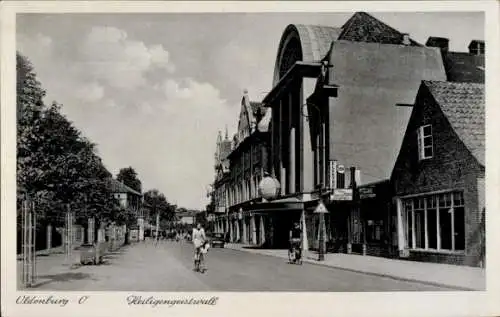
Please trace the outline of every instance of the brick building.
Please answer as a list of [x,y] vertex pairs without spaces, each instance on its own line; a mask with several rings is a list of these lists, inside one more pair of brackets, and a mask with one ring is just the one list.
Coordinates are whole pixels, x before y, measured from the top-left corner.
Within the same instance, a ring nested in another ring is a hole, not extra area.
[[398,248],[401,257],[419,260],[477,266],[482,262],[484,254],[485,162],[485,137],[484,84],[451,82],[423,81],[420,88],[392,176],[397,205],[396,211]]

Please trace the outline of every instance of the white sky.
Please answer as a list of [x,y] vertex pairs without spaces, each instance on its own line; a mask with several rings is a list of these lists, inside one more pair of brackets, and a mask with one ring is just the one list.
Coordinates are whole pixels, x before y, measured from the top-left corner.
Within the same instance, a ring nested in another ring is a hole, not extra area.
[[[65,105],[63,110],[81,131],[98,145],[99,154],[114,176],[121,167],[133,166],[138,173],[145,190],[156,188],[165,194],[168,200],[187,208],[203,208],[207,202],[206,191],[214,176],[213,161],[217,131],[228,125],[231,134],[235,132],[242,92],[247,87],[251,99],[258,101],[270,90],[277,46],[284,28],[290,23],[318,24],[340,27],[353,13],[284,13],[230,14],[26,14],[17,16],[17,48],[31,60],[48,95],[47,102],[55,100]],[[480,13],[376,13],[372,15],[423,44],[429,36],[449,37],[451,50],[465,51],[471,39],[484,39],[484,16]]]

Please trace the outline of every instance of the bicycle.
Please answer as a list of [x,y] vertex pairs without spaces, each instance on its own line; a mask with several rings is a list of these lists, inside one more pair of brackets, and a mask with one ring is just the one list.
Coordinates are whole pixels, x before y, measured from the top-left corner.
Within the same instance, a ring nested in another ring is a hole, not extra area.
[[194,261],[194,271],[198,272],[203,273],[207,270],[206,269],[204,265],[204,257],[203,253],[201,249],[204,248],[205,243],[203,245],[196,249],[196,251]]
[[297,264],[302,265],[302,251],[300,247],[301,246],[297,246],[297,243],[291,242],[291,247],[289,248],[288,253],[289,263],[293,264]]

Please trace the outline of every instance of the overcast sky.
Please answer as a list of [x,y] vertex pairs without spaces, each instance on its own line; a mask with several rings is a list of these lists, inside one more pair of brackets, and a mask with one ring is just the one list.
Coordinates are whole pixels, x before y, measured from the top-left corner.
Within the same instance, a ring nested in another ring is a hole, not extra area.
[[[282,32],[288,24],[297,23],[341,26],[353,13],[333,13],[189,14],[163,14],[26,14],[17,16],[17,48],[31,60],[47,93],[47,103],[56,100],[64,105],[63,111],[85,135],[98,144],[99,153],[108,169],[115,175],[120,167],[133,166],[137,171],[145,189],[157,188],[164,193],[169,201],[188,208],[203,208],[208,201],[206,197],[207,187],[214,178],[213,159],[217,131],[228,125],[231,134],[235,132],[243,89],[248,89],[251,99],[258,101],[270,90],[277,48]],[[484,39],[484,19],[482,13],[374,13],[376,17],[421,43],[425,43],[428,36],[440,36],[450,38],[450,50],[465,51],[471,39]]]

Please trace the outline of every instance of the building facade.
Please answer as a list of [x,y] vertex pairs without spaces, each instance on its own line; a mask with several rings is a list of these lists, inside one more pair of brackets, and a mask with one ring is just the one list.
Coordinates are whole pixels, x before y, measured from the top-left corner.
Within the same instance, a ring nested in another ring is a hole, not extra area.
[[[447,80],[439,49],[425,46],[415,42],[406,33],[401,33],[363,12],[354,14],[341,28],[317,26],[291,25],[286,28],[280,43],[275,68],[274,89],[264,98],[263,103],[272,109],[271,165],[273,174],[281,183],[280,197],[276,202],[287,200],[287,217],[276,217],[279,245],[286,245],[288,232],[293,222],[298,221],[302,223],[306,238],[305,249],[318,247],[318,217],[313,212],[320,199],[326,202],[329,213],[326,217],[326,229],[329,250],[367,253],[368,223],[373,230],[373,237],[386,244],[381,248],[386,249],[390,243],[388,236],[390,206],[383,200],[375,207],[357,200],[353,187],[383,182],[389,179],[411,111],[408,105],[412,103],[422,79]],[[391,193],[381,193],[377,197],[387,200]],[[362,214],[376,215],[376,219],[365,219]],[[377,192],[390,187],[378,185]],[[381,228],[385,228],[382,239]],[[380,253],[380,246],[374,253]]]
[[398,247],[401,257],[418,260],[475,266],[479,266],[484,259],[485,165],[485,137],[484,84],[469,83],[424,81],[421,85],[393,174],[392,179],[395,189]]
[[229,162],[228,155],[230,154],[232,147],[232,143],[229,137],[227,127],[226,130],[224,140],[220,131],[217,138],[216,149],[214,156],[214,162],[215,177],[210,195],[211,195],[211,203],[212,209],[208,219],[211,227],[218,233],[224,233],[228,231],[227,217],[229,205],[230,175]]
[[145,226],[144,217],[143,198],[142,194],[133,189],[121,182],[111,177],[109,186],[110,192],[119,202],[121,208],[131,210],[134,212],[137,218],[137,225],[133,226],[128,229],[132,230],[131,235],[134,238],[131,240],[144,240],[144,232]]
[[[407,180],[409,174],[415,175],[421,172],[415,168],[408,170],[399,166],[410,123],[422,82],[484,82],[484,41],[472,41],[469,53],[449,52],[447,39],[432,37],[423,45],[366,13],[357,12],[341,27],[302,25],[289,25],[284,31],[280,40],[274,68],[273,88],[262,100],[268,133],[264,138],[268,140],[267,146],[262,147],[265,160],[262,172],[268,171],[267,183],[276,183],[277,193],[264,199],[257,189],[254,164],[245,153],[251,153],[251,145],[260,143],[251,137],[252,126],[258,125],[247,115],[243,101],[239,127],[230,156],[229,198],[228,231],[231,241],[277,248],[288,248],[288,234],[294,222],[300,222],[303,232],[305,250],[319,248],[319,216],[313,212],[321,200],[329,210],[325,217],[327,251],[365,254],[378,256],[419,258],[432,260],[442,257],[442,251],[437,258],[416,247],[408,251],[418,239],[404,229],[401,207],[404,199],[429,190],[423,187],[416,189]],[[457,257],[450,256],[446,261],[465,264],[476,261],[480,242],[476,223],[481,223],[481,198],[484,193],[481,185],[484,181],[484,165],[470,162],[473,176],[461,183],[474,187],[470,192],[462,190],[464,204],[473,204],[467,208],[473,213],[466,217],[464,230],[475,236],[463,242],[465,250],[447,250],[463,252]],[[435,172],[446,180],[454,170],[437,168]],[[462,92],[455,90],[456,97],[461,96]],[[457,193],[457,204],[463,199]]]
[[227,189],[228,209],[228,216],[226,220],[228,237],[229,241],[255,245],[261,245],[265,242],[264,219],[263,215],[250,211],[249,207],[261,200],[258,188],[260,182],[268,170],[269,133],[268,128],[271,114],[259,103],[250,101],[246,90],[242,98],[237,131],[233,138],[231,153],[227,157],[229,164],[229,177]]

